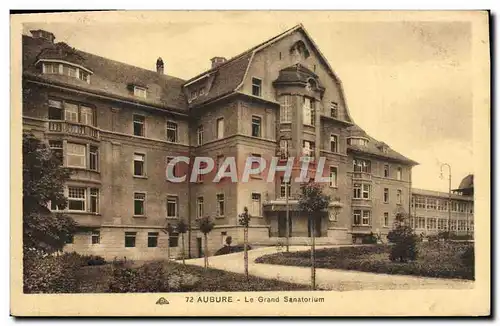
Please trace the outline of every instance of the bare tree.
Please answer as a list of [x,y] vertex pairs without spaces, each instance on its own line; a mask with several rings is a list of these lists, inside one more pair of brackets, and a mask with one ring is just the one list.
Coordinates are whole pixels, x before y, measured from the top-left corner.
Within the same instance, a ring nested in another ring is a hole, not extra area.
[[248,212],[248,208],[244,206],[244,211],[243,213],[239,215],[239,224],[243,226],[244,228],[244,268],[247,281],[249,277],[248,268],[248,229],[251,217],[251,216]]
[[185,246],[184,235],[187,231],[188,229],[188,225],[183,221],[185,220],[180,220],[177,225],[177,231],[181,236],[181,241],[182,259],[184,265],[185,263]]
[[208,233],[209,233],[213,230],[214,226],[214,224],[212,220],[209,216],[206,216],[199,219],[198,220],[199,227],[200,231],[204,234],[204,243],[205,241],[204,248],[205,246],[204,253],[204,264],[205,268],[208,268]]

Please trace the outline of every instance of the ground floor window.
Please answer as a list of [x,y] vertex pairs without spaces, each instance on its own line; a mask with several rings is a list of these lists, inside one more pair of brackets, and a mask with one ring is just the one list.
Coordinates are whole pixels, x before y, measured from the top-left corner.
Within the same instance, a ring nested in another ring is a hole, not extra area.
[[447,220],[442,218],[441,217],[438,221],[438,230],[447,230]]
[[457,221],[455,220],[451,220],[449,221],[450,225],[450,230],[456,230],[457,228]]
[[474,231],[474,222],[473,221],[469,221],[469,231]]
[[145,215],[145,204],[146,194],[144,193],[134,193],[134,215],[137,216],[141,216]]
[[174,248],[174,247],[178,247],[178,243],[179,237],[178,233],[173,233],[169,235],[169,247]]
[[427,229],[430,230],[435,230],[437,227],[437,223],[436,218],[428,218],[427,223]]
[[135,247],[136,245],[136,238],[137,232],[125,232],[125,247]]
[[85,203],[86,197],[86,188],[74,187],[68,187],[68,209],[71,211],[85,211],[85,207],[86,207]]
[[370,225],[370,220],[371,212],[368,210],[354,210],[353,213],[353,221],[354,225]]
[[100,231],[98,230],[93,230],[91,234],[91,243],[92,245],[99,244],[100,242]]
[[148,247],[157,247],[158,245],[158,237],[159,233],[157,232],[148,232]]
[[389,225],[389,214],[388,212],[384,212],[384,218],[383,223],[384,227],[390,226]]

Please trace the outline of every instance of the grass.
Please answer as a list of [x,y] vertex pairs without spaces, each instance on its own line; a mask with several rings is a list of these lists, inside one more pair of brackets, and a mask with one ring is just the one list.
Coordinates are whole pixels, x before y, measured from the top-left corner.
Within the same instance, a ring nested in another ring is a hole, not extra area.
[[[460,256],[471,244],[466,243],[442,242],[434,243],[418,243],[419,255],[416,261],[403,263],[389,261],[390,245],[382,245],[320,249],[316,251],[316,268],[352,270],[388,274],[395,274],[421,276],[447,278],[474,279],[474,267],[469,267],[463,264]],[[258,258],[255,262],[260,263],[294,266],[311,266],[310,257],[310,250],[298,252],[272,254]]]
[[[309,286],[289,283],[277,280],[266,279],[250,276],[248,282],[244,275],[210,268],[206,270],[202,267],[182,264],[174,262],[163,262],[166,272],[184,275],[194,275],[199,279],[194,286],[189,292],[203,292],[226,291],[230,292],[243,291],[290,291],[309,290]],[[80,282],[80,292],[85,293],[100,293],[107,292],[108,285],[112,278],[112,264],[98,266],[89,266],[81,268],[79,272]],[[143,265],[143,267],[149,264],[156,264],[159,262],[151,262]]]

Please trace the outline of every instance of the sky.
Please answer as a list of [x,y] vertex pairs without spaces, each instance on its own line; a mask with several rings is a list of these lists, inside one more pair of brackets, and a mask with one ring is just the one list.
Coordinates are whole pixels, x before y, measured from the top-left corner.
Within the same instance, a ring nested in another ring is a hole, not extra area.
[[155,71],[156,58],[162,57],[167,75],[188,79],[210,68],[210,58],[217,56],[230,58],[298,24],[302,23],[342,82],[348,107],[353,120],[374,138],[383,141],[402,154],[420,163],[413,168],[412,187],[448,192],[447,169],[440,179],[440,165],[447,162],[452,168],[452,188],[457,188],[462,178],[473,171],[471,25],[466,21],[421,21],[411,20],[399,21],[379,19],[357,19],[347,14],[338,20],[326,12],[233,12],[202,14],[146,12],[107,20],[93,15],[81,15],[69,22],[57,22],[50,20],[26,23],[23,27],[23,33],[28,34],[31,29],[45,29],[55,34],[56,39],[84,51]]

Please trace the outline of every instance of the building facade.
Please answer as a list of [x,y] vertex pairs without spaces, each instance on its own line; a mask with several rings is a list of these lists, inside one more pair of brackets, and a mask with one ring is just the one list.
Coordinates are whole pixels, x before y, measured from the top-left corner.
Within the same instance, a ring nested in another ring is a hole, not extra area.
[[[389,232],[397,212],[410,210],[411,168],[417,163],[370,136],[351,119],[341,82],[304,28],[299,25],[228,60],[222,57],[212,58],[210,69],[188,80],[166,75],[161,57],[156,62],[156,71],[146,70],[77,50],[64,43],[56,43],[53,33],[41,30],[31,31],[32,36],[23,36],[23,129],[43,139],[61,158],[61,164],[74,171],[65,191],[69,201],[64,212],[74,218],[81,228],[65,250],[100,255],[108,259],[123,257],[134,259],[166,258],[168,247],[172,256],[179,255],[179,238],[164,231],[168,223],[174,224],[182,218],[191,228],[186,236],[186,249],[191,256],[202,256],[203,238],[197,228],[196,219],[203,216],[212,216],[216,226],[209,236],[209,254],[222,247],[227,236],[231,236],[234,243],[242,243],[243,230],[238,224],[238,216],[247,206],[252,216],[248,239],[252,245],[273,245],[286,237],[286,195],[290,214],[289,230],[292,244],[305,244],[311,232],[315,232],[319,244],[345,244],[355,242],[372,233],[384,236]],[[189,176],[195,157],[211,157],[219,168],[227,157],[234,158],[240,179],[247,157],[261,157],[268,163],[278,155],[280,167],[290,158],[306,157],[309,162],[308,173],[312,177],[319,171],[328,178],[323,191],[331,197],[330,207],[315,223],[315,230],[309,229],[309,218],[297,210],[297,196],[301,184],[294,179],[301,173],[300,165],[294,164],[292,178],[288,183],[281,171],[268,180],[269,165],[261,175],[251,175],[248,182],[233,182],[228,177],[214,183],[215,171],[190,182],[172,183],[166,177],[166,163],[179,156],[190,157],[189,163],[177,163],[173,172],[174,176]],[[327,158],[323,170],[319,165],[320,157]]]
[[473,238],[474,234],[474,210],[473,187],[473,175],[468,175],[462,180],[458,189],[452,190],[448,193],[413,188],[409,223],[416,233],[426,236],[431,235],[436,235],[440,232],[444,232],[449,231],[460,236],[467,235]]

